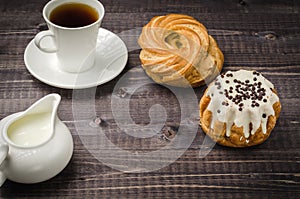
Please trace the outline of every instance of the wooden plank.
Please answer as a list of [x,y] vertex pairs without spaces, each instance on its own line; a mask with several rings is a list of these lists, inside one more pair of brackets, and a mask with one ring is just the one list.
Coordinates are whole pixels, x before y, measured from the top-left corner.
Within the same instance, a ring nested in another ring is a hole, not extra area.
[[[98,115],[109,125],[101,127],[110,141],[124,150],[141,153],[147,153],[161,148],[170,143],[161,134],[145,139],[136,138],[126,134],[118,126],[112,113],[111,101],[115,85],[124,74],[129,74],[128,84],[141,84],[149,79],[140,66],[139,54],[140,50],[136,42],[142,28],[153,16],[171,13],[182,13],[191,15],[203,23],[211,34],[217,41],[225,56],[224,71],[241,69],[258,70],[274,83],[282,103],[282,111],[276,126],[268,140],[259,146],[243,149],[234,149],[215,145],[206,158],[199,158],[199,152],[205,136],[199,126],[192,144],[178,160],[159,170],[147,173],[126,173],[115,170],[104,164],[91,154],[82,139],[82,133],[76,127],[78,121],[74,121],[73,98],[73,91],[49,86],[37,80],[26,70],[23,58],[23,54],[26,46],[36,33],[47,28],[41,14],[42,8],[47,1],[31,0],[18,1],[13,0],[0,2],[0,118],[25,109],[36,100],[50,93],[60,93],[62,100],[58,114],[71,131],[74,141],[74,154],[70,163],[59,175],[43,183],[27,185],[7,181],[0,190],[0,198],[29,197],[115,198],[150,198],[159,197],[172,198],[176,197],[187,198],[300,198],[300,167],[299,104],[300,92],[300,25],[300,2],[291,0],[267,1],[250,0],[238,1],[234,0],[226,1],[186,1],[174,0],[134,1],[102,0],[107,13],[101,26],[121,36],[130,48],[129,59],[124,72],[114,80],[98,87],[95,91],[95,113],[83,109],[81,114],[85,116],[84,121],[87,125]],[[137,125],[147,125],[151,121],[148,112],[154,104],[160,104],[166,109],[167,119],[165,125],[178,128],[180,124],[180,106],[176,97],[166,87],[153,84],[143,86],[130,97],[130,115]],[[202,96],[206,86],[194,89],[198,102]],[[108,158],[126,160],[126,156],[116,155]],[[197,122],[197,116],[192,116],[191,122]],[[97,153],[112,151],[104,148]],[[120,108],[120,112],[126,113],[126,109]],[[95,145],[88,147],[100,148]],[[163,160],[152,160],[157,162]]]

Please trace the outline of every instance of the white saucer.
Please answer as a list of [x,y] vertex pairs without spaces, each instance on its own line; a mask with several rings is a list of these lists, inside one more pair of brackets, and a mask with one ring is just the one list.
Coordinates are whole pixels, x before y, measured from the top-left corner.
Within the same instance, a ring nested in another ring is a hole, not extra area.
[[[97,42],[96,57],[95,63],[93,67],[87,71],[80,73],[70,73],[60,70],[58,66],[58,61],[56,55],[53,53],[45,53],[39,50],[35,45],[33,39],[28,45],[25,50],[24,57],[24,61],[27,69],[34,77],[47,84],[52,86],[69,89],[82,89],[97,86],[105,83],[111,80],[121,73],[127,63],[128,53],[126,46],[122,40],[115,34],[105,29],[101,28],[99,30]],[[52,45],[52,41],[45,38],[45,45]]]

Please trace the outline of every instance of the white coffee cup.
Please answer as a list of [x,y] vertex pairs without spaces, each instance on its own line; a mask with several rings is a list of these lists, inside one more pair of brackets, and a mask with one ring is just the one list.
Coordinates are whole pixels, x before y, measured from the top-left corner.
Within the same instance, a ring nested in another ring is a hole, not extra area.
[[[56,53],[58,62],[58,67],[65,72],[78,73],[85,71],[89,69],[93,66],[95,59],[95,55],[97,40],[98,31],[105,13],[104,7],[99,1],[95,0],[52,0],[45,5],[43,9],[43,17],[46,22],[48,26],[49,30],[39,32],[35,37],[34,41],[36,46],[42,51],[46,53]],[[80,27],[65,27],[54,23],[50,21],[50,15],[53,10],[59,6],[68,3],[78,3],[87,5],[94,9],[98,14],[98,19],[90,24]],[[43,40],[48,37],[52,38],[54,46],[50,46],[43,45]]]

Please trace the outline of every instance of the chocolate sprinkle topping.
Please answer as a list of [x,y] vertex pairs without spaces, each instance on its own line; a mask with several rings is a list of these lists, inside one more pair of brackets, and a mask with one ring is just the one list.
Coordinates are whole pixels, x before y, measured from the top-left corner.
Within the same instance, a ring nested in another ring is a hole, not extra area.
[[[243,131],[246,138],[255,133],[257,129],[252,129],[257,127],[261,123],[264,134],[266,131],[266,123],[264,119],[264,122],[255,119],[257,116],[262,118],[268,118],[268,116],[272,114],[270,107],[279,99],[275,92],[271,92],[270,92],[269,88],[273,91],[273,85],[262,76],[259,72],[240,70],[241,71],[233,72],[229,71],[221,75],[221,77],[217,78],[211,88],[208,92],[212,96],[212,92],[216,95],[209,104],[208,109],[213,112],[218,113],[215,117],[221,121],[225,121],[226,124],[231,125],[232,121],[237,122],[244,127]],[[230,136],[230,128],[226,130],[226,136]],[[255,125],[249,127],[249,124],[253,124],[254,121]]]
[[[233,82],[234,82],[233,86],[229,86],[229,91],[226,89],[224,89],[225,94],[226,98],[230,100],[234,103],[240,107],[241,110],[244,105],[245,104],[241,102],[244,100],[252,100],[251,107],[259,107],[259,105],[258,101],[262,101],[262,99],[265,103],[267,101],[262,97],[266,95],[266,90],[265,88],[261,88],[262,84],[261,82],[256,82],[252,83],[251,84],[249,79],[244,80],[246,81],[241,81],[237,79],[234,79]],[[226,73],[220,76],[223,78],[226,77],[233,77],[233,73]],[[216,85],[218,90],[221,90],[222,86],[221,87],[221,82],[216,81],[215,84]],[[255,75],[259,76],[261,74],[253,70],[253,75]],[[230,82],[229,80],[225,80],[226,85],[227,84],[231,83]],[[257,81],[257,80],[256,76],[255,78],[254,76],[253,81]],[[223,91],[219,91],[220,94],[223,94]],[[234,91],[237,92],[233,96]],[[223,102],[222,105],[225,105],[225,102]]]

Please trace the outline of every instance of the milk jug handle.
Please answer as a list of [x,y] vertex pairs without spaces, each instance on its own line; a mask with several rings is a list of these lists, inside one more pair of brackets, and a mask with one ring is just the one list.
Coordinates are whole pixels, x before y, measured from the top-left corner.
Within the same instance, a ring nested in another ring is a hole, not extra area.
[[[1,166],[8,154],[8,145],[3,143],[0,143],[0,164]],[[4,171],[0,170],[0,188],[5,181],[6,179],[6,177],[3,172]],[[3,170],[2,166],[1,167]]]

